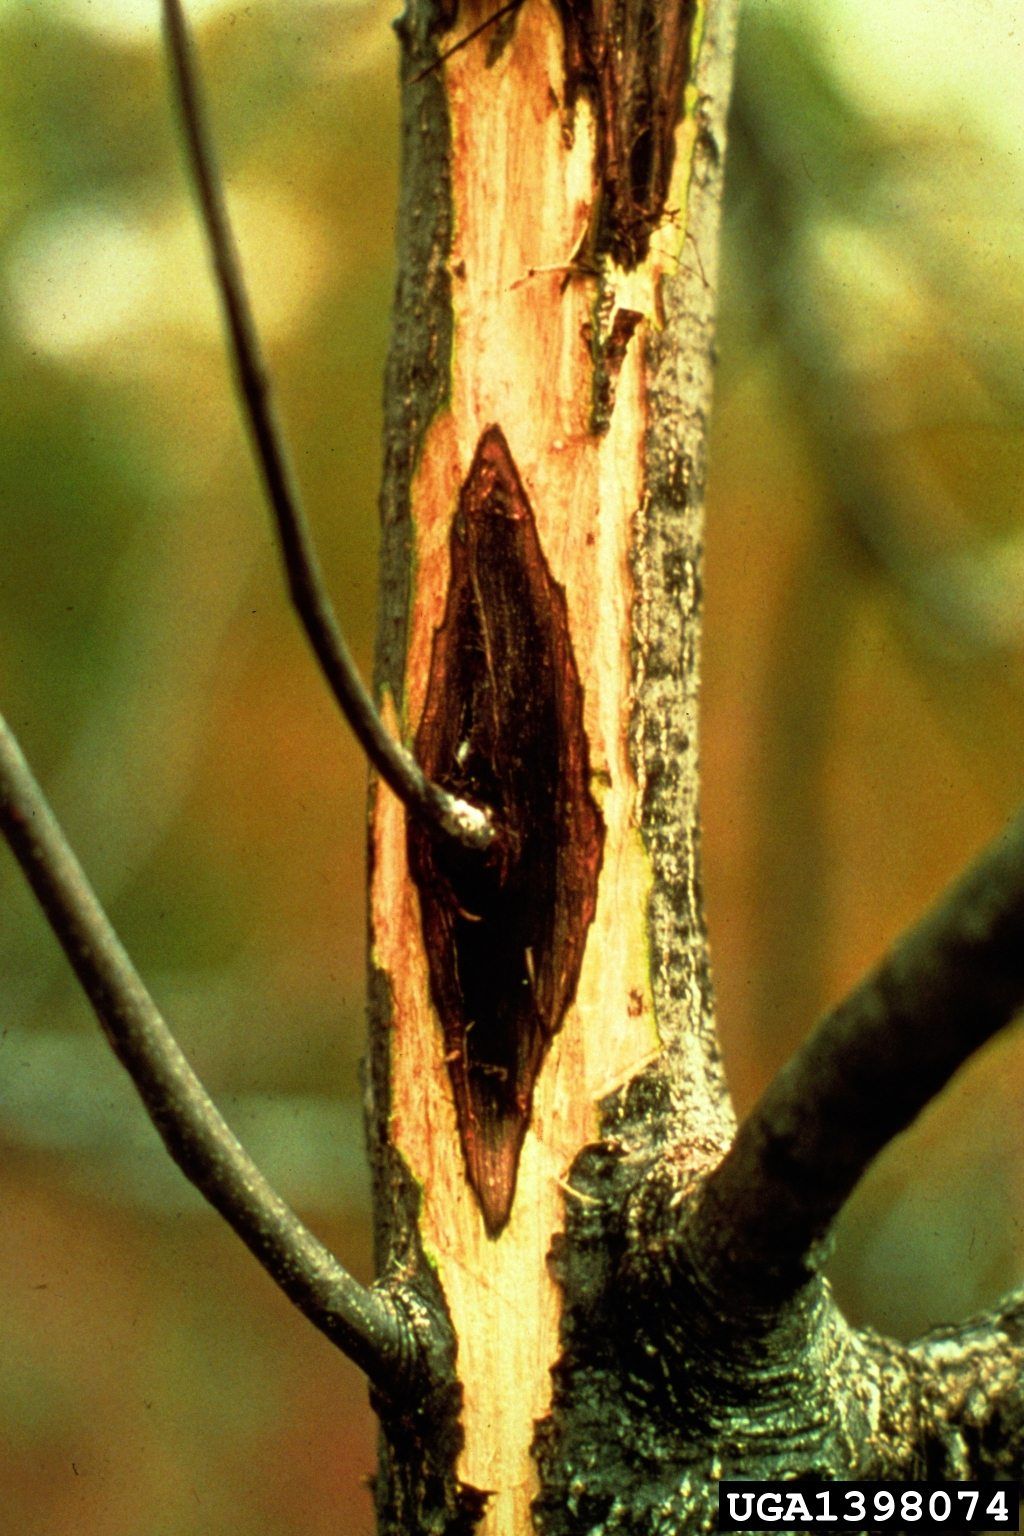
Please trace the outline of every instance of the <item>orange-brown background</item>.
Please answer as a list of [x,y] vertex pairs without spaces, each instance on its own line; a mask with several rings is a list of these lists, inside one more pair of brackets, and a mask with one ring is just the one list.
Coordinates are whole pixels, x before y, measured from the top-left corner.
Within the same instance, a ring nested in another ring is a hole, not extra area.
[[[1001,821],[1022,793],[1024,605],[1020,143],[1005,108],[1018,62],[1010,4],[980,7],[977,33],[948,39],[959,70],[938,75],[953,7],[920,1],[886,47],[869,48],[871,12],[780,4],[748,6],[738,99],[747,146],[737,142],[722,287],[721,365],[709,504],[704,728],[706,884],[727,1065],[742,1110],[808,1026]],[[271,1176],[361,1275],[368,1275],[367,1190],[359,1130],[358,1061],[362,1050],[364,769],[309,661],[282,596],[269,529],[241,436],[151,27],[132,0],[0,6],[0,698],[133,953],[197,1067]],[[0,877],[0,1536],[322,1536],[369,1531],[373,1427],[360,1378],[290,1308],[167,1162],[6,857]],[[241,242],[330,586],[364,664],[371,648],[381,379],[392,278],[396,134],[395,49],[380,5],[207,3],[200,35]],[[1024,1058],[1019,1031],[1002,1037],[870,1175],[843,1223],[833,1273],[852,1314],[906,1334],[984,1303],[1022,1276]]]

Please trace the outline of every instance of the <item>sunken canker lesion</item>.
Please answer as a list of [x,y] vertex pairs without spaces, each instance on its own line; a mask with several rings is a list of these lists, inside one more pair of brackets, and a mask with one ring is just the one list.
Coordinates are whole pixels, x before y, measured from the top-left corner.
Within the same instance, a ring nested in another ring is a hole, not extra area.
[[453,520],[450,545],[451,571],[444,617],[435,633],[424,709],[414,744],[417,758],[428,777],[490,811],[499,835],[483,855],[441,843],[421,826],[409,823],[409,867],[417,886],[433,1002],[439,1017],[467,1175],[490,1236],[497,1237],[508,1223],[514,1199],[518,1164],[539,1071],[575,993],[596,898],[605,828],[589,787],[589,751],[583,727],[583,692],[570,638],[565,593],[551,575],[526,493],[500,426],[491,425],[480,438]]
[[623,268],[630,271],[646,259],[654,231],[669,214],[667,206],[675,157],[675,133],[685,109],[685,88],[691,74],[694,29],[698,14],[697,0],[681,0],[674,6],[655,7],[642,3],[623,4],[620,0],[553,0],[564,30],[565,100],[570,111],[582,94],[593,106],[596,128],[596,180],[598,191],[593,242],[595,256],[609,255]]

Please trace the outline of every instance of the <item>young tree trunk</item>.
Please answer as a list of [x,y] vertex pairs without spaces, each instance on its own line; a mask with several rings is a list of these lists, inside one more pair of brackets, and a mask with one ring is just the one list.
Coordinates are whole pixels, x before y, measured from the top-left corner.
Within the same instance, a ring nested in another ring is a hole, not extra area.
[[643,1536],[713,1529],[722,1477],[949,1478],[1019,1475],[1024,1443],[1024,1300],[1013,1295],[991,1314],[907,1347],[848,1327],[820,1273],[833,1220],[867,1163],[1024,999],[1024,822],[1017,825],[809,1040],[736,1135],[718,1058],[700,890],[696,713],[700,644],[702,502],[712,359],[717,237],[734,3],[527,0],[495,9],[474,0],[410,0],[401,24],[404,146],[395,331],[388,376],[378,690],[390,729],[411,741],[427,777],[490,814],[496,837],[486,856],[445,846],[379,789],[372,817],[370,1122],[381,1276],[407,1321],[420,1373],[399,1391],[376,1390],[383,1435],[378,1500],[382,1532]]
[[[494,697],[464,653],[486,653],[483,665],[511,675],[497,756],[532,760],[538,783],[500,787],[498,815],[515,799],[536,843],[516,896],[463,918],[473,899],[424,850],[408,845],[404,811],[387,791],[376,794],[372,830],[372,1134],[381,1268],[414,1276],[454,1331],[456,1388],[438,1419],[447,1432],[427,1447],[386,1419],[380,1506],[385,1530],[452,1529],[481,1509],[487,1536],[522,1536],[541,1488],[535,1435],[550,1410],[564,1295],[552,1252],[570,1209],[594,1201],[577,1155],[610,1134],[643,1160],[685,1135],[696,1163],[718,1157],[733,1129],[716,1048],[700,891],[696,734],[705,445],[711,383],[717,235],[734,6],[668,1],[641,7],[526,0],[474,36],[494,5],[413,0],[401,24],[404,124],[398,291],[388,384],[378,685],[393,726],[429,755],[428,772],[493,804],[494,785],[464,761]],[[546,776],[565,782],[574,753],[584,769],[559,799]],[[492,995],[513,989],[528,1000],[517,1014]],[[530,596],[507,591],[517,561]],[[498,529],[519,520],[516,554]],[[484,972],[474,992],[466,970]]]

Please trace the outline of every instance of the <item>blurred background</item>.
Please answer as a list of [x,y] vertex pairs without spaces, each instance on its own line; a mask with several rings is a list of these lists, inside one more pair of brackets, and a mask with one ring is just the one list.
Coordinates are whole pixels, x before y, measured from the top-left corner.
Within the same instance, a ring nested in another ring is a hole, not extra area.
[[[809,1026],[999,826],[1024,790],[1024,48],[1014,1],[748,0],[743,21],[733,122],[709,507],[704,721],[706,886],[727,1066],[742,1111]],[[282,595],[271,535],[245,449],[165,88],[151,0],[0,0],[0,699],[120,930],[195,1065],[270,1177],[361,1276],[369,1276],[368,1207],[357,1084],[362,1045],[364,768],[315,673]],[[298,1317],[167,1160],[5,853],[0,873],[0,1536],[332,1536],[370,1532],[374,1428],[360,1376]],[[397,111],[392,5],[369,0],[192,0],[232,209],[329,583],[364,667],[372,646],[381,381],[393,271]],[[832,1274],[851,1316],[905,1336],[990,1302],[1024,1271],[1024,1040],[1018,1028],[998,1039],[870,1173],[843,1222]]]

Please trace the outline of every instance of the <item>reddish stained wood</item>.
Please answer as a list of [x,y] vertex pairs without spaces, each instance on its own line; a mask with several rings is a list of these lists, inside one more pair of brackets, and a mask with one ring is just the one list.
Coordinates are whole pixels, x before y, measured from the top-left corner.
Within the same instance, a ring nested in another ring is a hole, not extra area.
[[530,1115],[534,1085],[549,1045],[574,995],[595,903],[605,828],[589,788],[588,744],[583,729],[582,690],[569,634],[564,591],[554,581],[540,544],[530,504],[500,427],[490,426],[482,433],[450,533],[451,573],[443,622],[435,632],[425,704],[414,747],[426,774],[459,794],[491,808],[502,833],[497,850],[485,861],[439,845],[416,823],[408,831],[410,868],[418,891],[433,1001],[439,1015],[467,1173],[491,1237],[503,1230],[512,1208],[519,1157]]

